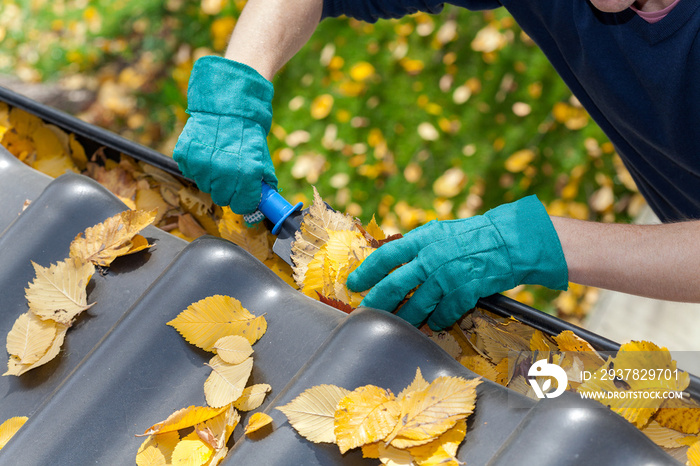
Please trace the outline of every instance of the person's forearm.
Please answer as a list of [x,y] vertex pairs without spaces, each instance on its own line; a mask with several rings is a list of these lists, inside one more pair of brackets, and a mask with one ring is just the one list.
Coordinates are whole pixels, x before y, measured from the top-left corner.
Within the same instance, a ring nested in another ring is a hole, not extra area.
[[274,76],[308,40],[320,21],[324,0],[248,0],[235,28],[225,55],[226,58],[240,62],[252,67],[270,82]]
[[559,236],[568,266],[569,281],[658,299],[691,302],[700,302],[700,221],[655,225],[602,224],[552,216],[552,221]]

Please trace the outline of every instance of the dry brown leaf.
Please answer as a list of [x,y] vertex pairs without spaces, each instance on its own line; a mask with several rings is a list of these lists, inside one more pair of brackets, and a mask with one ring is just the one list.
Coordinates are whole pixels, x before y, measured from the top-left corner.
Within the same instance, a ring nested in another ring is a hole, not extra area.
[[253,363],[252,357],[247,358],[241,364],[229,364],[223,361],[220,356],[216,355],[211,359],[207,365],[212,369],[212,372],[205,382],[204,387],[205,396],[208,404],[213,407],[220,407],[229,405],[239,398],[240,398],[252,371]]
[[83,262],[92,262],[96,265],[107,267],[118,257],[132,252],[132,241],[135,235],[155,220],[156,211],[127,210],[107,219],[101,223],[86,229],[84,233],[79,233],[70,245],[70,256]]
[[67,259],[46,268],[32,262],[36,275],[34,281],[25,289],[30,311],[38,317],[45,320],[50,319],[69,327],[73,320],[78,314],[91,307],[94,303],[88,305],[86,287],[94,271],[94,266],[88,262],[79,262],[72,259]]
[[337,444],[341,453],[357,447],[384,439],[396,427],[401,411],[401,407],[394,396],[390,391],[371,385],[367,385],[356,389],[341,400],[338,404],[335,415],[335,426],[334,430]]
[[190,343],[207,351],[212,351],[216,343],[220,338],[230,335],[239,335],[245,337],[252,346],[265,332],[267,328],[267,323],[264,316],[257,317],[244,308],[238,300],[229,296],[213,295],[194,303],[167,324],[173,327]]
[[285,414],[289,422],[303,437],[312,442],[335,443],[334,422],[334,417],[339,401],[348,395],[350,391],[338,386],[324,384],[307,389],[288,404],[276,408]]

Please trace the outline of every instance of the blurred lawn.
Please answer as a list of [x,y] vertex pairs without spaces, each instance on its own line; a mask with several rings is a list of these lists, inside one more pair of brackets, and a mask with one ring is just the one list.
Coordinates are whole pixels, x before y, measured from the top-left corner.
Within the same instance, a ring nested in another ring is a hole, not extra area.
[[[284,193],[290,200],[309,200],[313,184],[329,203],[368,222],[374,213],[385,230],[404,232],[430,220],[466,217],[530,194],[537,194],[552,214],[602,221],[628,221],[644,203],[606,138],[578,104],[542,54],[505,11],[472,12],[448,6],[439,16],[417,14],[399,21],[383,21],[373,25],[342,18],[323,21],[309,43],[275,79],[274,121],[269,143]],[[0,0],[0,71],[34,82],[59,80],[69,87],[88,87],[97,91],[97,101],[78,117],[169,154],[186,119],[186,87],[193,61],[202,55],[222,53],[244,1],[66,0]],[[509,293],[524,302],[575,320],[584,314],[595,298],[595,290],[575,286],[555,300],[555,292],[527,287]]]

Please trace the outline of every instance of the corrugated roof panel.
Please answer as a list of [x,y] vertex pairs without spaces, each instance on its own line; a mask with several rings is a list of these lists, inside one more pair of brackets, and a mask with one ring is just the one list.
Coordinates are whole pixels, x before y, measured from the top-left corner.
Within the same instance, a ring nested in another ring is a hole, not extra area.
[[[47,465],[119,464],[132,465],[142,438],[135,436],[178,409],[192,405],[206,405],[202,386],[210,371],[204,364],[212,355],[189,344],[167,322],[194,302],[217,293],[236,297],[250,312],[267,316],[268,332],[254,346],[254,368],[250,383],[269,383],[273,388],[261,408],[274,418],[274,430],[267,436],[253,439],[243,436],[240,425],[234,434],[236,442],[223,465],[323,465],[376,464],[356,451],[341,455],[335,445],[312,444],[299,436],[275,407],[286,403],[311,386],[328,383],[351,389],[372,383],[398,392],[412,380],[418,366],[429,381],[441,375],[476,377],[409,324],[393,315],[365,308],[348,315],[296,292],[252,256],[226,240],[205,236],[190,244],[150,226],[142,233],[155,245],[147,251],[117,259],[104,274],[95,274],[88,288],[88,302],[98,302],[78,319],[68,333],[62,352],[55,360],[22,376],[0,378],[0,419],[23,414],[31,418],[0,453],[0,464]],[[597,403],[583,400],[571,392],[544,403],[536,403],[485,379],[479,387],[475,412],[468,419],[468,434],[457,455],[469,465],[587,465],[592,463],[626,465],[677,464],[635,427]],[[0,315],[0,334],[6,335],[17,317],[28,309],[23,290],[34,277],[31,260],[45,266],[68,257],[69,242],[80,232],[126,208],[117,198],[93,181],[78,175],[65,175],[51,182],[0,150],[0,221],[9,225],[0,238],[0,286],[4,302]],[[24,198],[35,199],[18,218]],[[554,318],[539,323],[548,328],[558,326]],[[524,408],[510,407],[511,396]],[[498,307],[502,305],[497,298],[488,305]]]

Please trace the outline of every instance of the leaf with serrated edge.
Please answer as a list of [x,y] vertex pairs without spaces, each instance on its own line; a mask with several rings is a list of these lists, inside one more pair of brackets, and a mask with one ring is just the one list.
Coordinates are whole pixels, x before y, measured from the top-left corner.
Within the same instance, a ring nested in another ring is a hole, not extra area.
[[356,389],[340,401],[335,414],[335,430],[336,442],[341,452],[383,439],[391,432],[397,424],[401,411],[401,407],[390,391],[371,385],[367,385]]
[[664,427],[657,422],[652,420],[641,430],[645,435],[655,443],[664,448],[679,448],[684,445],[678,441],[685,438],[689,435],[666,427]]
[[48,350],[51,346],[55,338],[57,330],[56,323],[50,319],[45,321],[30,313],[26,313],[19,316],[8,335],[6,347],[9,354],[17,357],[22,364],[31,364],[39,360]]
[[143,435],[161,434],[195,426],[195,425],[206,421],[224,412],[229,406],[219,408],[192,406],[178,410],[169,416],[167,419],[152,426],[145,431]]
[[167,324],[175,328],[189,343],[211,352],[215,344],[220,338],[230,335],[239,335],[245,337],[252,346],[265,332],[267,328],[267,323],[263,315],[257,317],[244,308],[238,300],[229,296],[213,295],[194,303]]
[[17,432],[24,424],[28,419],[27,417],[22,416],[18,417],[13,417],[3,422],[0,426],[0,449],[2,449]]
[[234,403],[234,407],[242,411],[251,411],[258,408],[263,402],[267,393],[271,392],[271,386],[268,384],[255,384],[244,389],[242,394]]
[[258,412],[251,415],[245,428],[245,434],[247,435],[252,433],[268,425],[272,422],[272,418],[267,414],[260,412]]
[[253,353],[253,349],[250,343],[246,338],[239,335],[228,335],[217,340],[213,348],[223,361],[230,364],[239,364],[249,357]]
[[466,380],[462,378],[445,376],[435,379],[425,390],[410,393],[402,401],[401,420],[385,441],[400,449],[417,446],[427,443],[454,426],[456,422],[467,417],[474,409],[476,397],[476,387],[481,383],[480,379]]
[[457,449],[464,439],[466,434],[466,420],[460,420],[451,428],[430,442],[426,444],[408,449],[416,462],[420,466],[433,466],[442,465],[457,466],[460,464],[456,459]]
[[351,392],[339,386],[323,384],[307,389],[288,404],[276,408],[285,414],[290,424],[301,435],[311,442],[335,443],[334,422],[334,416],[337,408],[338,402]]
[[[84,233],[79,233],[70,245],[70,256],[84,262],[92,262],[96,265],[107,267],[119,256],[131,253],[134,246],[132,241],[136,234],[152,223],[156,216],[156,210],[149,211],[137,210],[127,210],[111,217],[101,223],[86,229]],[[136,244],[144,244],[139,239]]]
[[22,364],[17,356],[11,355],[8,361],[8,370],[2,375],[14,375],[19,376],[30,370],[45,364],[55,358],[59,353],[65,337],[68,327],[61,324],[56,324],[57,328],[56,335],[51,345],[44,355],[37,361],[31,364]]
[[407,394],[411,392],[417,391],[424,390],[428,388],[429,384],[423,377],[419,367],[417,369],[416,374],[413,381],[403,390],[397,395],[397,399],[401,399]]
[[239,364],[229,364],[223,361],[217,354],[209,361],[208,365],[212,370],[212,372],[205,382],[204,387],[205,396],[208,404],[213,407],[218,407],[225,406],[240,398],[252,371],[253,363],[252,357],[248,358]]
[[165,466],[171,464],[172,453],[176,445],[180,440],[179,432],[169,432],[164,434],[148,436],[138,449],[136,457],[136,462],[137,466]]
[[30,311],[43,320],[49,319],[68,326],[78,314],[91,307],[94,303],[88,305],[86,287],[94,271],[94,266],[90,263],[78,263],[70,258],[46,268],[32,262],[36,273],[36,278],[28,286],[25,291]]
[[687,434],[696,434],[700,433],[700,405],[692,399],[687,400],[674,398],[666,400],[663,402],[659,410],[655,413],[654,418],[660,425]]
[[203,465],[211,458],[215,450],[199,438],[196,432],[192,432],[177,443],[172,453],[172,464],[186,466],[199,466]]

